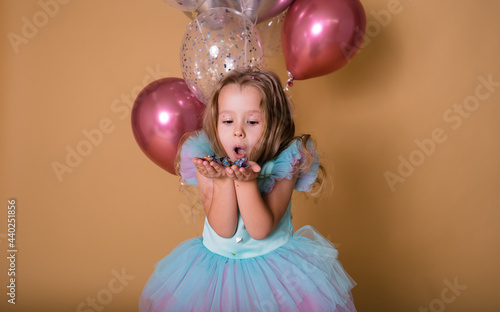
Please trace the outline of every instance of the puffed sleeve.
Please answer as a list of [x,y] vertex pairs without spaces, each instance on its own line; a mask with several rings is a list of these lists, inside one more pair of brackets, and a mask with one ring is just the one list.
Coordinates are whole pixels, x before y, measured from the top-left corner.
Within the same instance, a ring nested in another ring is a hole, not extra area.
[[179,172],[181,176],[181,178],[189,184],[198,185],[196,177],[196,168],[192,161],[193,157],[204,157],[209,155],[213,155],[213,151],[210,144],[205,132],[201,130],[192,135],[186,140],[182,146],[180,156],[180,168]]
[[[267,193],[271,192],[276,181],[283,179],[292,179],[293,175],[304,160],[303,147],[299,140],[294,141],[281,153],[277,157],[263,165],[260,175],[262,178],[258,181],[260,192]],[[319,168],[319,158],[314,148],[313,142],[310,139],[307,143],[308,150],[315,156],[312,164],[308,170],[304,172],[300,172],[295,185],[294,190],[303,191],[307,192],[311,190],[312,186],[316,179]]]

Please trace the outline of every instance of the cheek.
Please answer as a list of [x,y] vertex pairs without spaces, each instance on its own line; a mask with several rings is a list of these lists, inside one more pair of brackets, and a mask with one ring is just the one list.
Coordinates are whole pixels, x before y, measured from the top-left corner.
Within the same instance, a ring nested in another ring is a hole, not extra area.
[[221,146],[225,149],[229,146],[231,145],[231,137],[227,132],[223,131],[221,131],[218,135],[219,143],[220,141]]
[[227,138],[227,131],[222,130],[224,129],[218,128],[217,133],[218,136],[220,141],[222,141],[226,136]]
[[219,140],[222,142],[224,142],[225,138],[227,141],[228,135],[228,131],[221,130],[219,131],[218,132]]
[[255,134],[255,143],[256,143],[260,140],[263,135],[264,131],[264,128],[262,127],[258,128],[260,129],[256,129]]

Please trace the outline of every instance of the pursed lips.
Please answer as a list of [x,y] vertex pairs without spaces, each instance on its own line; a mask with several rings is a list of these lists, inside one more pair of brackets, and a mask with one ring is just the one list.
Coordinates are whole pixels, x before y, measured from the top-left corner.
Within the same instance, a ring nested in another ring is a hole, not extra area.
[[240,159],[240,158],[244,158],[246,155],[246,150],[240,145],[235,145],[233,149],[235,158]]

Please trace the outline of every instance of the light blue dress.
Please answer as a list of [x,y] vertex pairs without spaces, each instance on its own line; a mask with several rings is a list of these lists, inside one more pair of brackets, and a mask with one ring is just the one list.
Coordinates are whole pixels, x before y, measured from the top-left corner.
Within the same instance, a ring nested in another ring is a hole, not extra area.
[[[202,237],[197,237],[182,243],[156,264],[155,269],[144,288],[139,303],[139,311],[326,311],[356,311],[350,292],[355,283],[344,270],[337,258],[338,253],[333,245],[310,226],[303,227],[294,234],[289,204],[284,216],[272,234],[261,240],[255,240],[250,237],[240,215],[235,235],[230,238],[221,238],[211,227],[206,218]],[[271,191],[276,181],[282,179],[291,179],[294,166],[302,161],[301,144],[294,142],[279,155],[263,165],[260,175],[265,178],[258,180],[259,191],[263,194]],[[181,153],[181,176],[187,183],[197,185],[196,170],[191,160],[195,157],[202,157],[214,154],[204,132],[200,131],[184,143]],[[296,191],[309,191],[317,175],[319,161],[317,157],[308,172],[300,173],[295,186]]]

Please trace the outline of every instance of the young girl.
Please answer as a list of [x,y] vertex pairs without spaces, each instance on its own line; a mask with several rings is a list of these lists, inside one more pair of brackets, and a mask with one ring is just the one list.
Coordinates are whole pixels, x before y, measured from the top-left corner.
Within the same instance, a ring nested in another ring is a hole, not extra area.
[[[322,168],[309,135],[296,137],[291,105],[283,91],[279,78],[271,72],[242,69],[230,72],[217,84],[205,112],[203,129],[187,139],[180,152],[180,175],[187,183],[198,185],[203,206],[206,215],[203,236],[182,243],[158,263],[140,298],[140,311],[355,311],[350,291],[356,283],[346,274],[337,258],[337,249],[310,226],[303,227],[294,234],[291,220],[290,205],[293,190],[310,191],[314,184],[319,185]],[[208,155],[227,156],[234,162],[245,158],[249,160],[247,166],[224,166],[219,162],[204,157]]]

